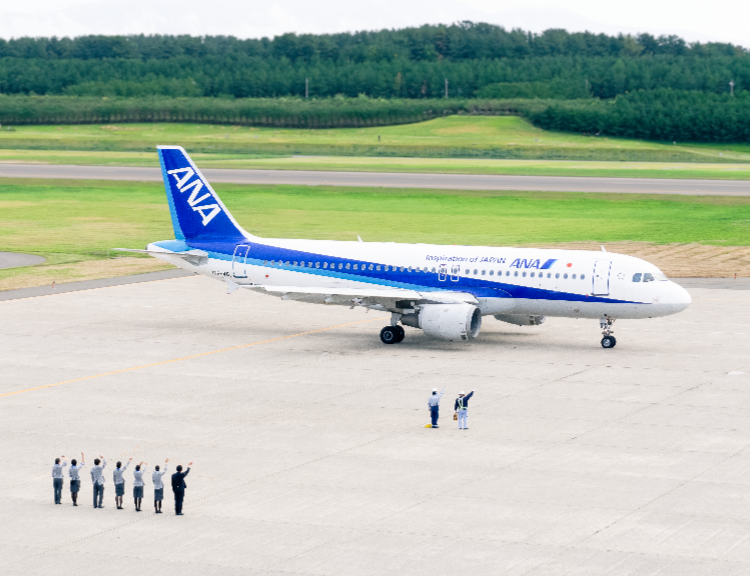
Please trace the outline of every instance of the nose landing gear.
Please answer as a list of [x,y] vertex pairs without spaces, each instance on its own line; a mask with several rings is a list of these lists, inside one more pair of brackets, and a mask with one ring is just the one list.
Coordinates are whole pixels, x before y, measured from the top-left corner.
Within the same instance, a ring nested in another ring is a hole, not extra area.
[[616,344],[616,338],[612,335],[613,331],[612,327],[615,321],[616,320],[612,318],[606,317],[600,319],[600,328],[602,329],[603,337],[601,341],[601,346],[606,349],[609,348],[613,348]]

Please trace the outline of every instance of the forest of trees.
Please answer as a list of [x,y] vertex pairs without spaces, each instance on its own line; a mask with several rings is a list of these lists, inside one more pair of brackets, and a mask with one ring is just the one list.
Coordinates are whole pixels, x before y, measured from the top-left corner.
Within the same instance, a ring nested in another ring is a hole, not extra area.
[[[86,36],[75,38],[22,38],[0,41],[0,122],[15,123],[174,120],[286,126],[352,126],[410,122],[452,113],[517,113],[548,129],[665,140],[724,142],[748,140],[750,127],[750,55],[744,47],[719,43],[687,43],[677,36],[610,35],[550,30],[537,34],[487,24],[463,22],[451,25],[337,34],[286,34],[270,39],[240,39],[222,36]],[[440,100],[444,95],[446,79],[451,100]],[[303,106],[307,79],[310,98]]]
[[[449,26],[435,26],[368,32],[314,35],[287,34],[273,38],[240,40],[232,37],[152,36],[86,36],[75,38],[21,38],[0,42],[0,93],[11,94],[116,96],[255,97],[304,96],[307,77],[311,97],[367,95],[388,98],[436,98],[444,95],[444,81],[448,78],[451,97],[582,97],[611,98],[628,91],[668,88],[719,93],[728,92],[730,79],[740,88],[750,86],[750,56],[745,49],[729,44],[688,44],[679,37],[617,36],[549,30],[539,35],[497,26],[465,22]],[[564,89],[551,89],[555,82]]]

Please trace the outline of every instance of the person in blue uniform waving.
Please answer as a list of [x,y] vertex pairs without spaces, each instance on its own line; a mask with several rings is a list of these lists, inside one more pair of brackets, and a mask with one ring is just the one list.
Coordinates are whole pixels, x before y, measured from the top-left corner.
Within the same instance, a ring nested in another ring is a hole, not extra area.
[[454,409],[458,416],[458,423],[459,429],[468,429],[468,402],[476,390],[472,390],[468,395],[462,390],[459,395],[454,404]]

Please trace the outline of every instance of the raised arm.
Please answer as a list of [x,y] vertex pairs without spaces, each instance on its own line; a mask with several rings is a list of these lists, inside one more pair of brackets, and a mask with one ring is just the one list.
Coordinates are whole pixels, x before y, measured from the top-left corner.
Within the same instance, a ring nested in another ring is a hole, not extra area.
[[441,391],[438,395],[438,399],[443,398],[441,397],[445,394],[446,386],[444,386]]

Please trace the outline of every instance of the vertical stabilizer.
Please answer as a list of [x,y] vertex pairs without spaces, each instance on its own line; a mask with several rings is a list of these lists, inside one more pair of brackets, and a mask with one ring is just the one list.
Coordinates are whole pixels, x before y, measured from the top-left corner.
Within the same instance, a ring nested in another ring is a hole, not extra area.
[[240,240],[250,237],[237,223],[182,147],[176,146],[158,146],[158,152],[176,239],[187,241]]

